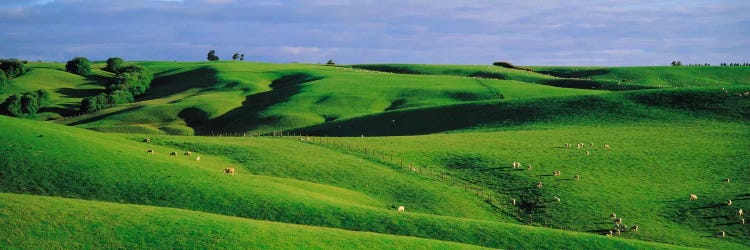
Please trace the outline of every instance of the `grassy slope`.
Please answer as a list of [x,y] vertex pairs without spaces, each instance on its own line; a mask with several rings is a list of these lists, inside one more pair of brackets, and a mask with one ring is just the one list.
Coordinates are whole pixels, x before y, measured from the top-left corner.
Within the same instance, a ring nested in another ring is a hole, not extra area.
[[656,87],[697,87],[731,85],[750,85],[750,67],[706,67],[702,66],[680,67],[659,66],[641,67],[560,67],[550,66],[548,67],[532,67],[536,71],[564,77],[590,78],[596,81],[601,81],[620,82],[624,84],[632,84]]
[[[607,215],[615,211],[628,226],[636,223],[641,226],[639,233],[627,233],[622,237],[711,248],[750,248],[750,227],[738,224],[737,209],[750,206],[750,189],[747,168],[750,164],[748,149],[750,145],[750,127],[747,122],[730,123],[695,119],[691,122],[677,123],[649,123],[601,126],[594,124],[556,127],[543,130],[534,130],[397,137],[340,138],[339,143],[355,143],[359,146],[393,154],[405,158],[406,162],[434,172],[441,172],[494,191],[504,200],[520,197],[521,193],[534,189],[534,184],[541,180],[544,184],[543,195],[547,207],[534,219],[538,223],[543,220],[553,227],[598,233],[604,232],[613,226]],[[514,160],[533,165],[532,170],[512,171],[510,165]],[[728,240],[717,240],[711,236],[718,230],[725,230],[730,236]],[[563,143],[587,143],[585,149],[565,149]],[[698,201],[688,202],[688,196],[693,192],[700,197]],[[553,177],[550,172],[560,170],[563,177]],[[734,201],[733,207],[727,207],[724,203],[728,198]],[[605,151],[601,146],[606,143],[612,146],[612,151]],[[572,181],[573,175],[581,175],[581,181]],[[731,178],[731,184],[721,183],[726,178]],[[554,202],[553,196],[561,197],[561,202]],[[589,150],[591,155],[585,156],[584,150]],[[588,147],[589,142],[593,142],[595,147]],[[507,204],[508,212],[514,210]]]
[[491,131],[530,128],[553,128],[560,125],[591,124],[607,125],[649,121],[659,121],[665,123],[681,121],[688,122],[698,117],[717,119],[723,121],[750,121],[750,96],[740,96],[736,94],[750,90],[746,87],[727,87],[728,94],[715,87],[713,88],[647,90],[594,95],[540,98],[530,98],[518,100],[500,101],[469,102],[461,104],[399,110],[326,123],[296,130],[304,134],[339,136],[359,136],[410,135],[452,131]]
[[564,89],[512,81],[439,76],[420,76],[388,74],[377,72],[365,72],[344,68],[313,65],[292,65],[226,62],[210,63],[184,63],[148,62],[143,65],[154,69],[157,77],[149,94],[136,103],[90,115],[65,120],[60,122],[102,131],[183,134],[209,134],[213,132],[242,132],[279,130],[312,125],[332,120],[354,117],[388,110],[459,103],[467,101],[520,98],[589,94],[597,92],[584,90]]
[[17,93],[21,93],[43,89],[49,90],[51,94],[51,98],[48,105],[39,112],[38,119],[58,119],[63,116],[77,114],[80,104],[82,98],[94,95],[104,90],[104,84],[108,78],[114,76],[110,73],[98,69],[101,65],[95,64],[92,68],[92,74],[88,76],[84,77],[69,73],[64,71],[64,64],[54,63],[34,63],[32,62],[27,65],[28,70],[25,74],[10,81],[9,85],[0,92],[0,100],[4,100],[7,96]]
[[[490,221],[431,215],[425,210],[400,214],[393,212],[392,205],[380,200],[378,195],[367,195],[362,192],[286,178],[278,178],[246,174],[253,168],[240,167],[237,176],[223,176],[219,170],[229,165],[222,157],[207,155],[199,162],[187,157],[171,157],[166,154],[170,149],[153,145],[147,146],[157,150],[157,154],[149,155],[144,152],[146,145],[95,132],[24,120],[0,117],[0,124],[14,133],[1,133],[7,157],[0,165],[0,187],[3,192],[60,196],[181,208],[251,218],[392,234],[414,236],[496,247],[540,248],[545,247],[578,249],[585,246],[606,249],[667,247],[636,241],[614,240],[599,236],[508,224]],[[429,190],[436,188],[441,191],[419,195],[443,196],[449,201],[466,195],[445,184],[432,182],[432,187],[420,187]],[[463,210],[481,212],[481,203],[466,201],[459,208]],[[384,172],[371,178],[386,180],[390,174]],[[402,187],[420,193],[418,187]],[[415,180],[421,179],[408,174],[405,178]],[[405,197],[417,202],[421,197]],[[445,201],[435,198],[436,204]],[[387,181],[378,185],[390,185]]]
[[264,249],[315,248],[439,249],[467,249],[480,248],[475,246],[410,237],[396,236],[251,220],[186,210],[47,197],[9,194],[0,193],[0,245],[7,249],[42,249],[65,248],[122,249],[148,248],[157,249],[194,248],[201,249],[238,249],[251,247]]

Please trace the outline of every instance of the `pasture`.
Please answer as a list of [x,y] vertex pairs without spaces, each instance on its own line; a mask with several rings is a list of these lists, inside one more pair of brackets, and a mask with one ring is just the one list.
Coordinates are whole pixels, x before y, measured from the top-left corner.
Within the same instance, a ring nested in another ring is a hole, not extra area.
[[96,62],[92,76],[82,77],[64,72],[58,63],[29,63],[30,70],[1,90],[0,97],[44,88],[53,93],[49,104],[29,120],[0,116],[0,150],[0,246],[11,248],[99,247],[104,248],[169,248],[200,247],[442,249],[446,248],[575,249],[745,249],[750,247],[750,230],[737,211],[750,209],[750,93],[750,67],[529,67],[532,71],[493,66],[380,64],[334,66],[232,62],[131,62],[152,70],[156,76],[148,92],[131,103],[87,114],[77,111],[81,99],[102,91],[113,75]]

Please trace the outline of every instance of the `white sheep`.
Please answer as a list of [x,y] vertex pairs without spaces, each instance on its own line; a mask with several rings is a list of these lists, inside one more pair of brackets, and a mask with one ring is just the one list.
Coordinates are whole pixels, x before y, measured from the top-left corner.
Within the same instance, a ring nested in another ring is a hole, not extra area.
[[397,210],[397,212],[401,213],[405,212],[405,207],[403,206],[399,206]]
[[611,212],[610,219],[614,219],[613,220],[617,218],[617,215],[613,212],[612,214]]
[[731,199],[727,201],[727,206],[732,206],[733,203]]
[[558,197],[556,196],[552,197],[558,202],[559,202],[562,200]]
[[744,213],[742,209],[739,209],[738,212],[738,216],[744,216]]
[[517,202],[517,200],[515,199],[511,199],[510,204],[511,202],[512,206],[516,206]]
[[538,188],[542,188],[543,186],[542,182],[538,182],[536,186]]
[[579,175],[575,175],[574,178],[575,181],[579,181],[580,180],[580,176]]
[[196,159],[196,161],[200,161],[201,157],[199,156],[197,156]]
[[637,232],[639,228],[638,224],[635,224],[631,229],[631,231],[636,232]]
[[691,200],[696,200],[698,199],[697,195],[693,194],[690,194],[690,196],[689,200],[693,201]]
[[152,154],[155,152],[153,149],[149,149],[148,148],[147,153]]
[[587,150],[585,153],[586,155],[590,155],[590,151]]
[[606,144],[604,146],[605,151],[606,150],[611,150],[611,149],[610,145]]

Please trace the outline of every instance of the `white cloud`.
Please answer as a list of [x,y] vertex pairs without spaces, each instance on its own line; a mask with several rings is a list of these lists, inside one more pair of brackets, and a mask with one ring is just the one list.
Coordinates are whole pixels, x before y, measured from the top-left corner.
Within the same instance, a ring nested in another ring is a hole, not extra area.
[[280,51],[287,54],[296,55],[307,55],[320,53],[321,49],[317,47],[298,47],[282,46],[281,48],[280,46]]

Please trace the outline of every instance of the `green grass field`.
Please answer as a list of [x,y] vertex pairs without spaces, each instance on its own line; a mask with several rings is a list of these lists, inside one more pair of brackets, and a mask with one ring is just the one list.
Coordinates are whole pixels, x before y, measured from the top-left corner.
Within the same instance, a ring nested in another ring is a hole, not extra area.
[[[447,248],[574,249],[660,249],[665,248],[750,249],[750,227],[741,224],[737,209],[750,210],[750,94],[750,67],[531,67],[534,72],[493,66],[380,64],[341,66],[223,62],[202,63],[136,61],[156,74],[151,89],[135,102],[89,114],[77,115],[79,100],[101,91],[113,75],[98,69],[104,66],[96,63],[93,76],[81,77],[64,72],[60,63],[29,63],[29,72],[11,81],[0,96],[46,88],[53,93],[51,104],[30,120],[0,116],[0,151],[0,248],[21,249],[56,248],[329,248],[442,249]],[[616,225],[608,216],[614,212],[629,226],[639,225],[638,232],[627,231],[609,238],[604,235]],[[222,174],[227,166],[238,169],[235,175]],[[522,168],[512,169],[513,161],[524,163]],[[715,237],[717,231],[726,231],[726,238]],[[395,212],[398,206],[406,206],[406,213]],[[699,199],[691,202],[688,195],[697,194]]]

